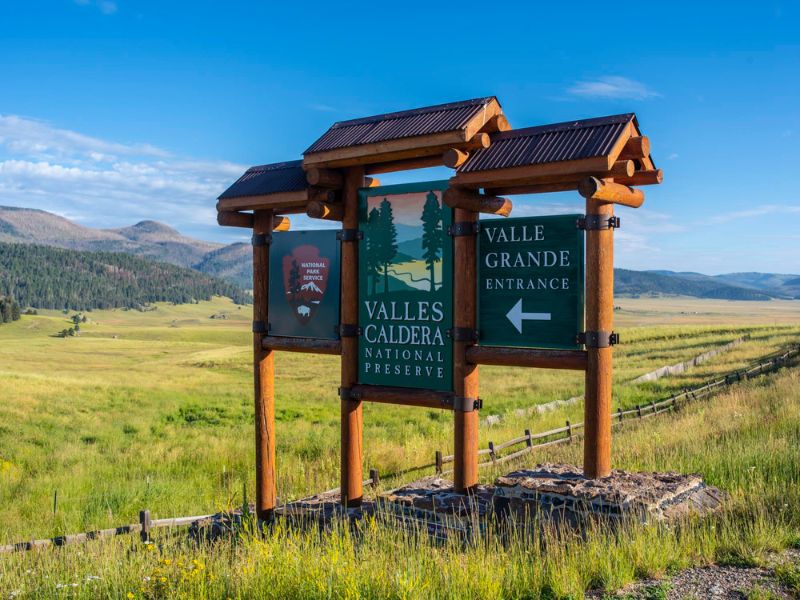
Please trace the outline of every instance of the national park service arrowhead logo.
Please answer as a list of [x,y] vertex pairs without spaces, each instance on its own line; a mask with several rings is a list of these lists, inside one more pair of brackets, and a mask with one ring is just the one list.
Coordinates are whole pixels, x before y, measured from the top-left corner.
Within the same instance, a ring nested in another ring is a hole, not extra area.
[[293,249],[292,253],[284,256],[282,261],[284,286],[286,299],[295,317],[303,325],[307,325],[322,302],[326,289],[332,260],[326,257],[320,256],[319,248],[313,245],[302,245]]

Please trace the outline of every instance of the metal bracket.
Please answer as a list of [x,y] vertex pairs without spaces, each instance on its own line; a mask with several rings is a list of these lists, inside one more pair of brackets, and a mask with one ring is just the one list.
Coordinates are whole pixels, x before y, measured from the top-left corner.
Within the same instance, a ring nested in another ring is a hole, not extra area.
[[343,229],[336,232],[336,239],[344,242],[348,242],[357,241],[363,239],[363,232],[357,229]]
[[338,387],[338,393],[341,400],[361,400],[361,394],[351,388]]
[[259,320],[254,320],[252,324],[252,332],[258,334],[267,334],[269,330],[269,324],[263,321]]
[[478,235],[480,228],[479,221],[466,221],[464,222],[456,222],[451,224],[448,229],[448,235],[455,237],[459,236]]
[[587,331],[576,334],[576,342],[579,344],[584,345],[588,348],[604,348],[619,344],[619,334],[614,332],[604,331]]
[[449,397],[446,405],[450,406],[454,411],[465,412],[470,412],[481,409],[483,404],[481,398],[472,398],[456,396]]
[[447,337],[457,342],[477,342],[479,338],[479,331],[476,329],[461,327],[454,327],[447,330],[446,333]]
[[576,220],[576,228],[588,231],[606,230],[619,228],[621,224],[620,218],[616,216],[611,216],[590,214]]
[[252,246],[257,247],[266,246],[271,244],[272,240],[272,233],[263,233],[261,234],[254,234],[251,239]]
[[339,337],[357,337],[361,335],[362,331],[361,327],[357,325],[351,324],[340,324],[334,327],[334,328]]

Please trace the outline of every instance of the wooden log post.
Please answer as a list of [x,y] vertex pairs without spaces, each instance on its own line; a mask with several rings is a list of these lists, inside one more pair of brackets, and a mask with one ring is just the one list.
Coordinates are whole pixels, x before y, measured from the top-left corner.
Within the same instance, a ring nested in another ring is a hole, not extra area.
[[[363,421],[361,400],[346,397],[347,393],[356,385],[358,376],[358,338],[352,334],[341,338],[341,449],[341,475],[340,479],[341,501],[347,507],[360,506],[363,496],[362,449]],[[343,236],[341,252],[341,298],[340,321],[343,326],[357,326],[359,309],[358,286],[358,240],[354,235]],[[364,184],[364,166],[355,166],[347,169],[345,174],[342,203],[343,207],[342,231],[354,234],[358,227],[358,208],[359,202],[358,191]]]
[[[454,246],[454,330],[475,330],[477,326],[477,235],[460,235],[455,237]],[[478,410],[455,410],[454,419],[454,486],[457,493],[465,494],[474,492],[478,483],[478,436],[479,414]],[[454,342],[454,389],[456,397],[477,399],[479,390],[478,366],[467,361],[466,352],[474,341],[466,341],[459,335]],[[454,223],[477,222],[478,213],[458,208],[454,212]]]
[[[585,376],[585,402],[584,475],[589,478],[599,478],[609,475],[611,470],[611,412],[612,390],[612,346],[600,347],[599,343],[587,343],[587,368]],[[586,238],[586,331],[609,335],[613,327],[613,229],[587,230]],[[586,215],[600,215],[604,221],[613,216],[613,204],[586,198]]]
[[277,502],[275,462],[276,457],[274,390],[274,356],[272,350],[264,347],[263,339],[268,333],[269,314],[268,310],[269,252],[273,222],[273,212],[268,210],[258,210],[254,212],[253,237],[253,320],[254,366],[255,427],[256,463],[256,516],[261,521],[270,521]]

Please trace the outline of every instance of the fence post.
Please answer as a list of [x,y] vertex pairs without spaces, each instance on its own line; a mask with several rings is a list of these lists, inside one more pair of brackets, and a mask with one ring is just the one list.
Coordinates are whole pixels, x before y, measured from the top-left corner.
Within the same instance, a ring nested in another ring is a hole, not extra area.
[[641,406],[637,404],[636,406],[637,416],[637,417],[641,419],[642,417],[642,413]]
[[490,457],[493,463],[496,464],[496,456],[493,442],[491,440],[488,444],[488,446],[490,453]]
[[526,438],[526,445],[528,448],[532,448],[533,444],[531,431],[528,429],[524,429],[524,434]]
[[141,530],[140,534],[142,542],[148,542],[150,539],[151,522],[150,511],[146,509],[139,512],[139,521],[141,525]]
[[618,414],[618,419],[620,423],[623,421],[622,409],[620,408],[619,407],[617,412]]
[[55,518],[57,510],[58,493],[57,488],[55,491],[54,489],[53,506],[53,515]]
[[568,420],[566,420],[567,433],[568,435],[569,443],[572,443],[572,438],[573,436],[571,422]]
[[370,474],[371,484],[374,490],[378,487],[379,483],[379,474],[377,469],[370,469]]
[[438,449],[435,453],[435,464],[436,474],[442,474],[443,470],[442,452]]

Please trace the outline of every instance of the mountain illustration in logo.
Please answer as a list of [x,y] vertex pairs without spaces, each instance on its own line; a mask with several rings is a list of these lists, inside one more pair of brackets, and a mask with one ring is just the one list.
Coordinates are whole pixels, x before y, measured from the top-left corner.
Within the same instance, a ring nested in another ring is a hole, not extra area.
[[301,324],[305,325],[312,319],[324,296],[327,285],[331,264],[330,258],[321,256],[318,247],[310,244],[296,247],[291,253],[284,256],[282,260],[285,297],[295,317]]

